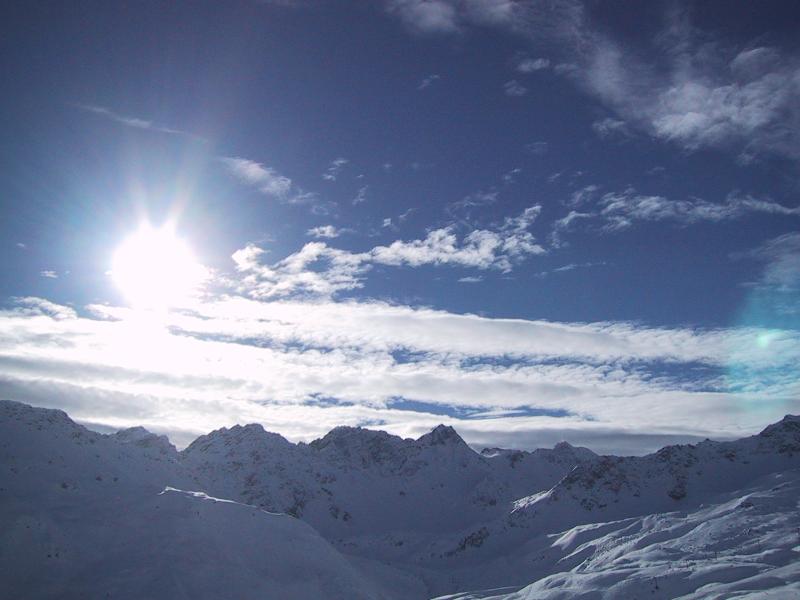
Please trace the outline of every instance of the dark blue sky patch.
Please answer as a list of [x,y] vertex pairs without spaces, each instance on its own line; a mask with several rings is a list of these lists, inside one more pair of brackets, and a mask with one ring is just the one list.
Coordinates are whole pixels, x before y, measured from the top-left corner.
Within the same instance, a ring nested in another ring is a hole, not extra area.
[[388,406],[396,410],[405,410],[462,419],[489,419],[501,416],[512,416],[516,417],[531,416],[566,417],[572,415],[569,411],[558,409],[549,409],[530,407],[515,407],[502,410],[502,414],[495,414],[479,408],[454,405],[439,404],[422,401],[399,398],[391,401]]

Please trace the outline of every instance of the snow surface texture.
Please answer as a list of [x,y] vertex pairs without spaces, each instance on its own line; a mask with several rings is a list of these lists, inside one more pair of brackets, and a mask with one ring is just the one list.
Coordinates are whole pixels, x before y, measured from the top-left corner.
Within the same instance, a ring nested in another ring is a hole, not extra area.
[[452,428],[442,426],[414,441],[367,429],[340,427],[310,444],[294,444],[256,424],[221,429],[199,438],[180,453],[165,438],[136,427],[105,436],[76,425],[64,412],[0,400],[0,598],[432,598],[698,598],[800,598],[800,417],[788,417],[749,439],[668,447],[646,457],[602,457],[565,443],[532,452],[495,449],[473,452]]

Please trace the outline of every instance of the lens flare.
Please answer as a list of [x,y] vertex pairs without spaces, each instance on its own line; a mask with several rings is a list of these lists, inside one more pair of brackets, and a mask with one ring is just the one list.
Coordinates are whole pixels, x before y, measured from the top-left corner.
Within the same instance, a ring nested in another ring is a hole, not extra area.
[[800,389],[800,355],[798,351],[800,339],[800,294],[793,288],[773,286],[760,286],[751,291],[738,315],[738,328],[741,333],[732,339],[726,376],[727,390],[739,399],[738,408],[752,414],[763,414],[763,421],[773,420],[792,410]]
[[157,229],[145,223],[138,230],[123,241],[114,254],[112,264],[111,274],[114,281],[129,303],[135,308],[154,310],[164,310],[186,303],[197,291],[199,286],[208,276],[207,270],[197,262],[189,246],[176,235],[172,227],[166,226]]

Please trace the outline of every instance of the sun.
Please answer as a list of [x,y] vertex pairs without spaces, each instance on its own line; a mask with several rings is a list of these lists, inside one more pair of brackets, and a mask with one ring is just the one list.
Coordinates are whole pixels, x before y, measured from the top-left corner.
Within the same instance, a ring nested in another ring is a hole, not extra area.
[[207,276],[207,270],[197,262],[188,244],[176,235],[173,227],[167,225],[160,228],[155,228],[148,224],[143,224],[138,230],[123,241],[113,255],[111,274],[114,281],[130,304],[136,309],[165,310],[185,302],[190,299]]

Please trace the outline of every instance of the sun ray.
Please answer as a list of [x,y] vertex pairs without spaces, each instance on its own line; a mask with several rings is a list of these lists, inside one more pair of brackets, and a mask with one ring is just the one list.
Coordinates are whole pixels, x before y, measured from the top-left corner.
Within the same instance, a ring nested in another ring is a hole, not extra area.
[[183,303],[191,298],[208,275],[207,269],[198,263],[189,245],[175,234],[174,227],[167,225],[157,228],[144,222],[139,229],[123,241],[114,253],[111,272],[113,280],[133,308],[146,310],[163,311]]

